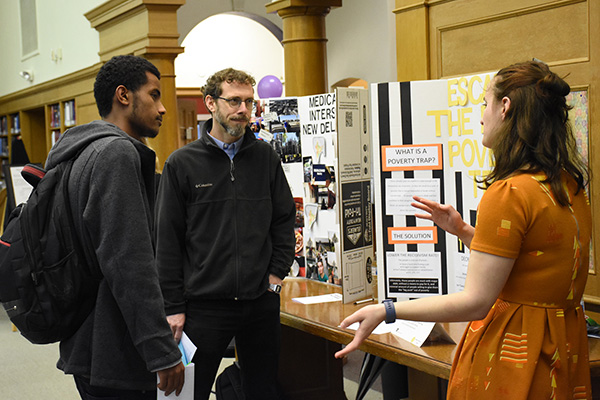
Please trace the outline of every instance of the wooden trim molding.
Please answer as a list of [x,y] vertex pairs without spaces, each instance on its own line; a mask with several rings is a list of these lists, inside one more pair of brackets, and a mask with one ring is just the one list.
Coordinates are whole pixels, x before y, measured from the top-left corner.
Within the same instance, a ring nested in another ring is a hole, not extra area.
[[93,92],[93,83],[98,72],[102,64],[99,63],[92,66],[58,78],[0,97],[0,114],[7,114],[42,106],[46,104],[76,97],[89,92]]
[[203,94],[200,87],[177,87],[176,90],[177,97],[203,97]]
[[526,7],[483,17],[471,20],[439,27],[437,29],[442,32],[455,29],[459,29],[471,26],[512,18],[523,15],[532,14],[559,8],[570,5],[587,2],[589,0],[561,0],[555,2]]
[[428,7],[430,2],[427,0],[414,1],[408,0],[396,0],[396,8],[392,12],[395,14],[399,14]]

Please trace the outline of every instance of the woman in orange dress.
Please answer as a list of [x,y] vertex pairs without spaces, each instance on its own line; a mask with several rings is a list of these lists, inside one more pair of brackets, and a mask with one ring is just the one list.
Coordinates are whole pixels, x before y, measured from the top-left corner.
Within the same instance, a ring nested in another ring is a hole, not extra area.
[[457,235],[471,250],[465,286],[462,292],[389,304],[366,306],[344,320],[340,326],[346,327],[356,322],[361,323],[353,341],[335,355],[340,357],[356,349],[379,323],[397,318],[420,321],[471,321],[458,347],[449,382],[448,399],[591,399],[591,393],[586,324],[580,304],[587,278],[591,232],[591,213],[585,189],[589,173],[578,155],[568,119],[568,106],[564,97],[570,93],[570,86],[540,62],[532,61],[512,65],[503,69],[493,78],[485,95],[486,108],[481,121],[484,128],[483,144],[493,150],[495,162],[492,172],[480,181],[487,189],[479,204],[476,228],[466,224],[452,207],[416,197],[413,205],[425,212],[416,217],[432,220],[447,232]]

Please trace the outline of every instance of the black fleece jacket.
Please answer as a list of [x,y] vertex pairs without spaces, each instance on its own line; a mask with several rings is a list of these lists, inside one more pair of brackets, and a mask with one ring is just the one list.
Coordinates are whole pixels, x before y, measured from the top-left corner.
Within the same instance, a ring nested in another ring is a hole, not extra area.
[[212,126],[212,119],[204,124],[201,138],[174,152],[166,161],[159,186],[156,211],[157,261],[161,286],[168,315],[185,312],[185,302],[190,300],[223,299],[247,300],[257,298],[267,290],[269,273],[284,279],[293,261],[295,241],[294,235],[295,205],[278,156],[267,143],[257,140],[248,127],[242,145],[232,161],[208,134]]

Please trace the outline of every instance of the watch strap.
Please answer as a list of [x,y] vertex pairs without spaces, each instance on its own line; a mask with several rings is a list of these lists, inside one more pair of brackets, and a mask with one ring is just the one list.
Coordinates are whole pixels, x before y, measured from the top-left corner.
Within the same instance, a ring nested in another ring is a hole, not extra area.
[[282,286],[277,284],[271,284],[270,282],[269,287],[269,289],[274,292],[278,294],[281,292]]
[[383,301],[386,313],[385,321],[387,324],[394,323],[396,320],[396,313],[393,301],[391,299],[387,299]]

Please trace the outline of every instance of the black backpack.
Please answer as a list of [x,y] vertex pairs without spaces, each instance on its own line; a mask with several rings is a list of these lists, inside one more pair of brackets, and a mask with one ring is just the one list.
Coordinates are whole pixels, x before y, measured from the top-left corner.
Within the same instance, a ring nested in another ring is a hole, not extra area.
[[34,188],[27,202],[19,205],[11,212],[4,233],[0,239],[0,299],[10,319],[24,337],[34,344],[45,344],[60,341],[71,337],[87,317],[94,306],[101,275],[98,268],[91,268],[76,233],[67,190],[69,176],[75,157],[47,171],[30,163],[23,168],[22,175]]
[[216,400],[245,400],[245,396],[242,389],[240,368],[237,362],[234,362],[233,364],[225,368],[217,378],[215,383],[216,395]]

